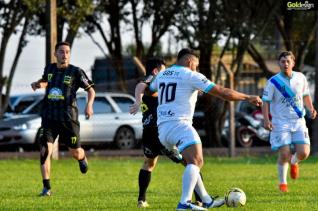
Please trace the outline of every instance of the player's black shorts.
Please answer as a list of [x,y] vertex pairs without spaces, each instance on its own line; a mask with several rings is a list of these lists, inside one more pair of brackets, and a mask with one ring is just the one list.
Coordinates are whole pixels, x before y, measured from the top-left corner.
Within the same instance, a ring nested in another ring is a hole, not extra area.
[[80,142],[80,136],[79,132],[80,128],[79,122],[71,121],[64,122],[47,120],[42,120],[43,135],[41,139],[42,140],[47,142],[54,143],[54,142],[58,135],[59,135],[59,142],[64,144],[68,147],[74,149],[81,147]]
[[162,154],[161,150],[165,147],[160,143],[159,139],[158,128],[156,127],[144,127],[143,131],[142,140],[144,155],[148,158],[154,158],[158,156],[158,155],[162,155]]

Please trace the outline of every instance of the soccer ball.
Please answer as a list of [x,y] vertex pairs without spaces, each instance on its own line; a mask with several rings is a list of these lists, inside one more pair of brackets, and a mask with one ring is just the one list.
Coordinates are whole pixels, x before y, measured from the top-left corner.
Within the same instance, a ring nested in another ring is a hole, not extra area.
[[246,203],[246,196],[244,192],[244,191],[239,188],[231,188],[225,195],[225,202],[228,207],[235,207],[244,206]]

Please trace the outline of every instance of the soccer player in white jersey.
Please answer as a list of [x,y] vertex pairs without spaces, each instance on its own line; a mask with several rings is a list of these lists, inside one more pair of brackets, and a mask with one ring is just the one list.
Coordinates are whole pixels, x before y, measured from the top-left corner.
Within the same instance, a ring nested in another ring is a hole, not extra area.
[[[264,102],[262,111],[264,116],[264,127],[269,130],[271,130],[270,141],[272,150],[278,150],[278,166],[279,188],[281,192],[288,192],[287,179],[287,175],[289,164],[291,164],[290,175],[292,179],[297,179],[299,176],[299,170],[298,163],[307,158],[310,152],[310,141],[304,117],[307,109],[309,115],[313,120],[316,116],[316,111],[313,106],[308,87],[307,81],[305,77],[302,73],[293,71],[295,60],[293,53],[289,51],[285,51],[280,54],[278,58],[278,62],[281,71],[269,79],[265,88],[262,98]],[[291,147],[294,147],[295,152],[293,155]],[[269,117],[270,113],[272,117],[271,121]]]
[[[191,49],[182,49],[178,54],[177,63],[164,71],[160,72],[150,85],[150,89],[154,91],[158,91],[158,103],[157,114],[158,118],[157,123],[159,131],[159,137],[160,141],[166,148],[171,149],[177,147],[187,164],[182,177],[182,193],[180,202],[177,206],[177,210],[206,210],[206,208],[217,207],[224,205],[224,199],[217,200],[213,198],[207,193],[202,180],[199,175],[200,169],[203,165],[203,161],[202,146],[200,138],[198,134],[192,125],[192,120],[195,106],[199,89],[204,92],[221,98],[225,100],[234,100],[232,101],[246,100],[258,106],[262,105],[262,100],[257,96],[251,96],[230,89],[224,88],[213,83],[200,73],[196,72],[199,62],[198,58]],[[192,193],[194,188],[200,196],[203,202],[203,207],[201,207],[191,204]]]

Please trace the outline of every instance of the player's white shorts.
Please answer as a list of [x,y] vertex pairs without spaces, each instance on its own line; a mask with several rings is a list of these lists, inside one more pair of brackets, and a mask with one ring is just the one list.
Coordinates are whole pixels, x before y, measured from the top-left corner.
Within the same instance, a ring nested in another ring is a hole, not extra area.
[[175,146],[177,147],[180,153],[186,148],[194,144],[201,144],[201,140],[197,132],[193,127],[191,122],[187,121],[181,121],[175,120],[177,121],[167,121],[160,124],[159,124],[158,128],[159,132],[159,137],[160,141],[167,149],[171,149]]
[[302,118],[298,119],[291,119],[287,121],[273,122],[273,129],[271,133],[270,132],[270,137],[271,149],[274,151],[278,150],[280,147],[293,144],[310,144],[310,140],[308,131],[305,120]]

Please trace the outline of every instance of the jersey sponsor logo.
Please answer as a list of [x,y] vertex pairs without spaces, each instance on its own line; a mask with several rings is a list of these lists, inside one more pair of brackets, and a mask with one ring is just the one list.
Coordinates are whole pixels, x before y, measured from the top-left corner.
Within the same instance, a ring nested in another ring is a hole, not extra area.
[[203,78],[202,81],[204,84],[208,83],[208,79],[207,78]]
[[77,138],[78,137],[75,136],[71,137],[71,142],[72,144],[76,144],[77,140]]
[[170,110],[168,111],[159,111],[159,115],[162,116],[170,117],[175,116],[175,113]]
[[71,76],[67,75],[66,76],[65,74],[63,83],[66,84],[70,84],[71,82]]
[[141,112],[144,113],[149,110],[148,106],[144,103],[143,102],[140,106]]
[[55,87],[49,90],[48,99],[54,101],[64,100],[64,97],[61,89]]
[[268,91],[263,90],[265,91],[263,91],[263,96],[268,96]]
[[50,73],[48,75],[48,82],[51,82],[53,75],[54,74]]

